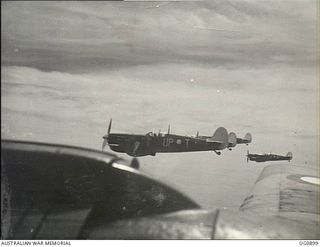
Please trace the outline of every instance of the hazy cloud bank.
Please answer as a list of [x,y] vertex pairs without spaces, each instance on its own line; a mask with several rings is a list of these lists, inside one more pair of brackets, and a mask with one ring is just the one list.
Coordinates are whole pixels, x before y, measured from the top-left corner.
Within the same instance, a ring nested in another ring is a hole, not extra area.
[[163,5],[154,3],[86,2],[2,2],[2,41],[3,61],[4,65],[15,65],[33,67],[45,70],[74,71],[105,70],[115,70],[119,68],[138,65],[174,63],[201,66],[230,68],[270,66],[275,64],[304,67],[313,65],[316,59],[316,1],[207,1],[203,2],[173,2]]

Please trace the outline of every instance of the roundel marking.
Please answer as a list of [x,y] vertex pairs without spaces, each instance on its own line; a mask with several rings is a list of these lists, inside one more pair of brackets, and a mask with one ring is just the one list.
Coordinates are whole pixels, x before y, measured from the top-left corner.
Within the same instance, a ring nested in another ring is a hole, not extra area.
[[291,175],[287,176],[288,179],[298,182],[306,184],[319,185],[320,185],[320,181],[319,177],[307,175],[295,174],[293,175]]
[[177,138],[176,143],[180,145],[182,142],[179,138],[178,140]]
[[305,177],[301,177],[300,179],[306,182],[313,184],[320,185],[320,179],[318,177],[314,177],[304,176]]

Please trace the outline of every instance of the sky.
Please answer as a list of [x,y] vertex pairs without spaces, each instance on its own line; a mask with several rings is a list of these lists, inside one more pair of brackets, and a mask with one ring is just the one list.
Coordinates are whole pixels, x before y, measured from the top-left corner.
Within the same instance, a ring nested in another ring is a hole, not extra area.
[[247,164],[245,157],[247,150],[254,153],[270,152],[284,154],[291,150],[296,164],[315,166],[319,164],[318,144],[319,134],[319,90],[317,66],[319,62],[317,43],[317,0],[244,1],[133,2],[79,2],[31,1],[1,2],[1,130],[2,138],[49,142],[82,146],[99,150],[110,118],[113,118],[112,132],[145,134],[150,131],[165,131],[170,123],[172,133],[194,135],[198,132],[210,136],[221,125],[241,137],[250,131],[254,142],[248,147],[239,145],[231,152],[226,149],[220,157],[210,152],[202,152],[182,154],[159,154],[155,157],[139,158],[143,171],[165,181],[184,192],[205,207],[237,207],[249,191],[264,165]]

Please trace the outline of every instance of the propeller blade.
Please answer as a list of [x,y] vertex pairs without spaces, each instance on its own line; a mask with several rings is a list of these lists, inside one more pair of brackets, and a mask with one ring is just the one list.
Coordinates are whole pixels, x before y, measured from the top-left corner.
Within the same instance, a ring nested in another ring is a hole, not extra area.
[[111,131],[112,119],[111,117],[108,128],[108,132],[106,133],[110,134]]
[[134,157],[136,155],[136,151],[137,151],[140,145],[140,142],[138,141],[137,140],[134,144],[133,152],[132,153]]
[[107,139],[104,139],[102,145],[102,152],[107,144]]
[[112,119],[111,117],[108,128],[107,133],[104,137],[103,135],[103,140],[104,138],[102,145],[102,151],[103,151],[105,147],[108,143],[108,136],[110,133],[111,131]]
[[249,151],[247,149],[247,164],[249,160]]

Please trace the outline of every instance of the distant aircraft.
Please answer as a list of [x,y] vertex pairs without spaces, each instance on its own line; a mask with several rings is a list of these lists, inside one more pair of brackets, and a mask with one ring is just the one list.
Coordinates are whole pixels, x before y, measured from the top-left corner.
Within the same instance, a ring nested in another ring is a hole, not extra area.
[[111,118],[109,125],[107,134],[103,136],[102,151],[107,144],[108,144],[111,150],[127,154],[134,157],[150,155],[154,156],[157,153],[180,152],[209,151],[213,151],[219,155],[221,154],[220,150],[227,148],[229,144],[227,130],[223,127],[219,127],[211,137],[207,136],[201,136],[197,135],[196,137],[185,136],[170,134],[170,124],[166,134],[158,132],[158,134],[150,132],[145,135],[115,133],[111,133],[111,128],[112,120]]
[[[284,239],[306,239],[309,244],[320,238],[319,174],[317,170],[309,166],[287,165],[268,165],[262,171],[259,177],[239,208],[219,208],[212,204],[209,209],[202,208],[195,201],[173,188],[143,172],[133,168],[132,161],[122,159],[112,154],[89,149],[63,145],[7,140],[1,140],[1,240],[31,239],[35,240],[50,239],[60,240],[87,239],[96,240],[119,239],[141,240],[146,239]],[[199,169],[196,174],[190,173],[190,176],[196,175],[201,177],[201,172],[207,171]],[[216,186],[221,186],[217,179]],[[229,194],[224,188],[223,193]],[[213,175],[212,181],[216,181]]]
[[273,154],[250,154],[248,150],[247,153],[247,163],[250,159],[250,161],[260,162],[273,161],[288,160],[289,163],[291,161],[293,157],[291,152],[288,152],[286,156],[277,155]]
[[252,139],[252,137],[250,133],[247,133],[244,138],[237,138],[237,144],[244,144],[249,145],[247,144],[251,143]]
[[230,132],[228,136],[228,149],[231,151],[233,147],[235,147],[237,144],[237,138],[235,133],[234,132]]
[[[250,133],[247,133],[245,137],[243,139],[241,138],[237,138],[236,134],[234,132],[230,132],[228,136],[228,144],[227,148],[231,151],[237,144],[241,144],[243,143],[247,145],[252,142],[252,138]],[[199,136],[199,132],[198,131],[196,137],[199,138],[205,139],[207,138],[211,138],[208,136]]]

